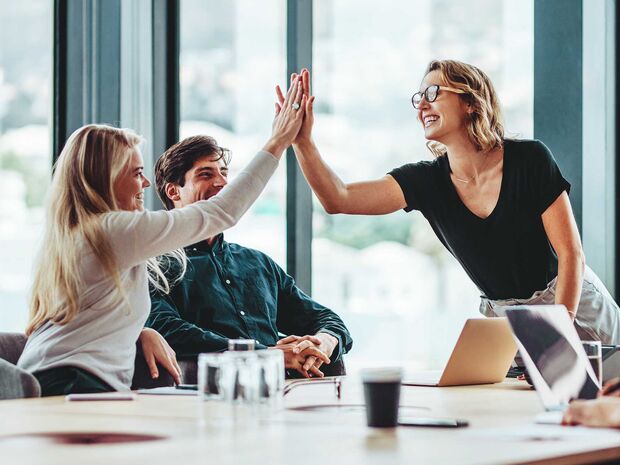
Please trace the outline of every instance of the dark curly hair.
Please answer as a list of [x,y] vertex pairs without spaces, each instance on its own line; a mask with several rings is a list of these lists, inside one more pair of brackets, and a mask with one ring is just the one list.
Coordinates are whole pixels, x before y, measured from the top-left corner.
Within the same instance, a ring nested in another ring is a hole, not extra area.
[[174,203],[166,196],[165,187],[167,183],[173,183],[182,186],[185,184],[185,175],[199,158],[211,155],[217,157],[216,160],[223,160],[226,166],[230,164],[231,153],[228,149],[220,147],[212,136],[199,135],[187,138],[173,145],[160,156],[155,165],[155,179],[158,195],[165,207],[169,210],[174,208]]

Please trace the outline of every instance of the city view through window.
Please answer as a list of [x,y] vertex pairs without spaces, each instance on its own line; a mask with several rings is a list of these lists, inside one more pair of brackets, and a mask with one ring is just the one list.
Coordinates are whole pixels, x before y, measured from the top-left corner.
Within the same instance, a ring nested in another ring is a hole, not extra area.
[[0,182],[4,187],[0,211],[0,331],[24,331],[28,316],[28,297],[32,276],[32,266],[42,233],[43,223],[43,204],[51,173],[51,134],[50,130],[52,61],[52,3],[48,0],[26,0],[18,2],[0,2]]

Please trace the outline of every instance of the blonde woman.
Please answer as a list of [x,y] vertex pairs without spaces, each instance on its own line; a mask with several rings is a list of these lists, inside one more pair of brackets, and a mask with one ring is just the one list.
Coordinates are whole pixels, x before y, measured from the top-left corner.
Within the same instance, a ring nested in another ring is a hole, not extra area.
[[[620,344],[619,309],[598,277],[586,266],[579,235],[568,198],[570,185],[563,177],[549,149],[538,140],[513,140],[505,138],[498,98],[490,79],[478,68],[461,62],[447,60],[430,62],[419,89],[411,99],[434,159],[405,165],[378,179],[345,184],[325,163],[311,137],[314,97],[308,98],[304,123],[293,145],[300,165],[311,187],[328,213],[383,215],[402,209],[421,211],[443,244],[456,258],[483,294],[480,311],[487,316],[496,316],[500,306],[522,304],[564,304],[582,339],[596,339],[608,344]],[[305,96],[310,94],[308,71],[302,72]],[[277,89],[280,102],[285,102],[282,93]]]
[[[129,131],[101,125],[90,125],[80,128],[71,135],[57,162],[48,200],[46,231],[34,279],[30,322],[27,329],[28,341],[18,365],[34,374],[41,384],[43,395],[59,395],[74,392],[92,392],[130,389],[132,381],[136,343],[150,311],[147,259],[172,251],[215,235],[235,224],[258,196],[277,167],[282,153],[291,143],[301,125],[305,103],[300,86],[295,80],[289,89],[284,109],[274,119],[272,137],[250,163],[220,195],[179,209],[155,211],[144,211],[144,190],[151,184],[144,175],[142,156],[139,149],[141,138]],[[174,353],[158,334],[148,329],[145,336],[147,358],[157,357],[179,379]],[[169,286],[153,261],[152,273],[161,289]]]

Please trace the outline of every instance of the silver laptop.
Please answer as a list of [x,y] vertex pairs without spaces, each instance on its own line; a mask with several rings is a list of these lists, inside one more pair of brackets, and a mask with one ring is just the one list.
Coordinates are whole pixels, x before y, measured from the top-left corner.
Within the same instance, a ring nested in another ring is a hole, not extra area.
[[504,380],[517,350],[507,318],[473,318],[466,321],[444,370],[440,371],[430,371],[406,374],[401,384],[419,386],[452,386],[496,383]]
[[[600,387],[596,376],[588,360],[577,333],[564,305],[542,305],[540,306],[524,306],[506,307],[505,312],[512,329],[521,356],[531,379],[546,411],[564,411],[572,399],[594,399]],[[557,420],[558,416],[549,416]],[[548,421],[554,423],[558,421]]]

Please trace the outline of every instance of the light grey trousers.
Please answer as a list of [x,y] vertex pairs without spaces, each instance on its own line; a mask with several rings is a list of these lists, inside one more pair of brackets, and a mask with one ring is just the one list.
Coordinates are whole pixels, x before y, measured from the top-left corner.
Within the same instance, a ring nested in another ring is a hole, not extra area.
[[[604,344],[620,345],[620,309],[602,282],[594,272],[587,265],[583,277],[582,290],[574,324],[578,334],[581,340],[599,340]],[[483,297],[480,306],[480,312],[488,317],[497,317],[498,313],[503,314],[497,307],[501,307],[517,305],[551,305],[555,304],[556,277],[548,285],[546,289],[534,293],[530,298],[522,299],[491,300]]]

